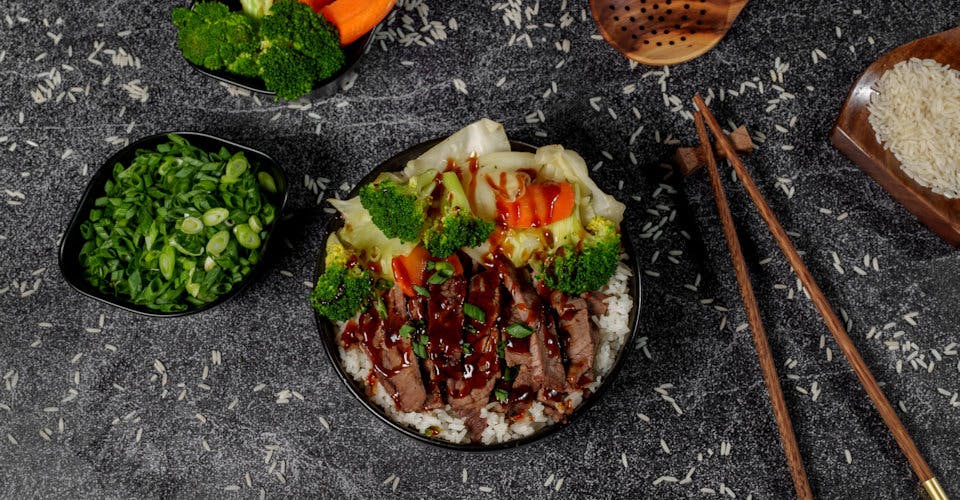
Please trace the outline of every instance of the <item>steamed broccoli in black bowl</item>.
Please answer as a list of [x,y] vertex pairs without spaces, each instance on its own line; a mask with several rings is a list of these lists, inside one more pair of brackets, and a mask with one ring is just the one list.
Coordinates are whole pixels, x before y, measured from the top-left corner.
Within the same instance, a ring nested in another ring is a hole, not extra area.
[[315,83],[333,77],[345,64],[345,56],[340,44],[340,35],[337,28],[306,4],[293,0],[250,0],[242,2],[244,10],[232,11],[228,5],[216,1],[198,2],[192,9],[175,8],[172,15],[174,24],[179,28],[178,47],[189,62],[212,71],[223,70],[239,76],[262,79],[267,90],[286,100],[294,100],[310,92]]

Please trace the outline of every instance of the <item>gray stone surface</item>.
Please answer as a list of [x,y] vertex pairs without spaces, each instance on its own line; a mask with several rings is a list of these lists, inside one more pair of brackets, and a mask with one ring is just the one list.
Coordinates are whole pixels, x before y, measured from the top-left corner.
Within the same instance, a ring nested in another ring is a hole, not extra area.
[[[508,25],[491,2],[424,2],[429,11],[403,10],[417,30],[425,19],[444,23],[447,39],[422,31],[431,41],[407,46],[387,39],[361,62],[353,89],[299,108],[235,95],[191,70],[175,51],[168,2],[129,1],[43,2],[2,0],[0,9],[0,197],[0,374],[0,497],[28,497],[255,497],[261,487],[268,497],[372,498],[555,498],[710,497],[702,488],[729,488],[740,498],[788,498],[793,492],[748,331],[736,328],[745,321],[705,176],[667,181],[658,165],[671,156],[668,136],[691,142],[693,125],[665,107],[658,78],[630,65],[599,39],[582,2],[567,1],[570,25],[562,28],[561,1],[541,1],[538,13]],[[292,178],[291,211],[314,208],[318,195],[304,188],[303,175],[330,178],[328,196],[401,148],[440,136],[483,116],[504,121],[513,138],[535,143],[562,143],[583,153],[601,184],[631,204],[627,223],[646,269],[660,276],[645,276],[642,331],[650,357],[632,346],[624,373],[586,418],[535,446],[494,454],[461,454],[421,445],[386,428],[352,399],[323,355],[307,300],[320,221],[289,224],[283,231],[291,246],[277,253],[262,278],[236,299],[210,312],[183,319],[145,319],[81,297],[62,281],[56,263],[57,240],[93,170],[124,140],[175,129],[205,131],[261,149],[281,160]],[[960,495],[960,409],[949,402],[960,386],[957,355],[945,355],[945,346],[958,340],[960,258],[827,143],[827,133],[852,80],[872,59],[897,45],[956,25],[956,2],[752,1],[726,40],[704,57],[671,70],[665,90],[686,104],[694,91],[729,89],[714,112],[769,137],[748,164],[832,302],[848,314],[856,343],[947,490]],[[741,190],[728,185],[803,455],[815,492],[823,498],[908,498],[916,495],[912,473],[808,301],[787,299],[796,281]],[[789,66],[782,87],[795,96],[766,113],[767,101],[778,96],[768,75],[777,58]],[[61,77],[49,102],[36,104],[31,95],[51,69]],[[142,67],[116,67],[105,50],[123,47]],[[930,371],[883,344],[910,342]],[[154,360],[162,360],[170,376],[166,390],[152,380]],[[668,382],[682,415],[653,391]],[[120,86],[134,80],[148,91],[141,103]],[[690,484],[656,483],[661,475],[682,478],[695,466]],[[277,405],[275,394],[287,388],[305,397]],[[877,257],[879,272],[862,264],[865,253]],[[741,83],[755,77],[764,84],[765,94]],[[829,57],[815,65],[810,54],[817,47]],[[872,326],[884,330],[880,340],[867,338]],[[453,88],[456,77],[466,82],[467,95]],[[210,363],[213,349],[222,352],[222,365]],[[777,182],[789,178],[790,199]],[[833,251],[846,272],[834,270]],[[916,327],[902,318],[914,311]]]

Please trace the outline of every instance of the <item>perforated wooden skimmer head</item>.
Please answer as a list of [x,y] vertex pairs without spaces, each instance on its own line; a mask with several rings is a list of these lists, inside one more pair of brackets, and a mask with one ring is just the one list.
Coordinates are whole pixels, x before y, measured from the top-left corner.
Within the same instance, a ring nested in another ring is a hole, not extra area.
[[700,56],[712,48],[723,38],[738,15],[746,4],[748,0],[590,0],[593,17],[606,41],[627,57],[642,64],[658,66],[678,64]]

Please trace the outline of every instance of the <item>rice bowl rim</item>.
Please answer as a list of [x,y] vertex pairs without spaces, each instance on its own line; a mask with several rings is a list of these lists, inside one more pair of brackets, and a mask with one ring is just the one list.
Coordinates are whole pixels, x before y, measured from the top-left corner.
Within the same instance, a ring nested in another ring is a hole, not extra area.
[[[604,394],[619,374],[633,340],[639,330],[642,289],[640,278],[641,271],[632,240],[621,226],[621,244],[627,257],[622,263],[628,267],[632,275],[628,277],[628,293],[632,299],[632,307],[628,317],[629,332],[616,355],[615,361],[598,388],[583,400],[568,417],[566,422],[557,422],[543,427],[532,434],[518,439],[488,444],[478,443],[455,443],[429,437],[406,425],[394,420],[375,402],[368,397],[366,384],[356,380],[344,368],[336,339],[339,332],[335,324],[314,311],[314,316],[321,343],[338,376],[349,391],[365,408],[394,430],[417,441],[446,449],[469,452],[490,452],[511,449],[535,442],[550,436],[580,419]],[[357,196],[360,187],[374,181],[382,172],[396,172],[402,170],[408,161],[416,158],[447,137],[443,137],[418,144],[407,149],[382,162],[359,181],[344,199],[350,199]],[[339,212],[330,217],[321,230],[320,237],[323,243],[318,251],[314,274],[314,283],[323,272],[327,239],[343,227],[343,219]],[[534,152],[537,148],[527,143],[510,140],[511,151]]]

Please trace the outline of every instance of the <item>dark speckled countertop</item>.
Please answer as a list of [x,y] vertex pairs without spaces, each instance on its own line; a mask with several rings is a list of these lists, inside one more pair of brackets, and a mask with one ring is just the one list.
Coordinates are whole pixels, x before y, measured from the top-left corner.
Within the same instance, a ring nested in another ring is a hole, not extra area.
[[[282,497],[339,498],[680,498],[684,497],[789,498],[793,492],[745,319],[705,176],[680,181],[663,178],[674,140],[691,143],[694,126],[664,103],[663,90],[688,111],[692,92],[713,90],[715,113],[768,138],[747,163],[834,305],[850,319],[852,336],[946,489],[960,496],[960,419],[958,366],[960,255],[938,239],[827,143],[827,132],[855,76],[878,55],[907,41],[952,27],[959,21],[954,1],[752,1],[717,49],[664,75],[659,68],[632,67],[597,37],[584,1],[405,2],[359,66],[353,87],[330,99],[286,105],[240,95],[192,71],[174,49],[174,30],[167,20],[172,2],[93,0],[85,2],[0,0],[0,376],[0,497],[231,498]],[[397,150],[450,132],[482,116],[502,121],[514,139],[540,144],[560,142],[584,155],[601,185],[630,204],[627,227],[635,237],[646,274],[642,328],[620,377],[586,419],[535,445],[496,454],[463,454],[427,447],[389,430],[352,399],[323,354],[306,298],[322,221],[299,219],[283,229],[289,246],[278,252],[261,278],[232,302],[194,317],[163,320],[137,317],[83,297],[66,286],[56,266],[56,244],[93,170],[125,141],[174,129],[205,131],[261,149],[280,160],[293,179],[290,205],[293,211],[315,207],[319,196],[300,179],[328,179],[324,196],[333,196]],[[807,470],[818,498],[915,498],[914,476],[809,302],[797,292],[795,279],[742,192],[727,182]],[[168,386],[151,380],[156,359],[166,366]],[[279,405],[276,395],[286,389],[304,396]],[[655,391],[658,387],[675,399],[681,414]],[[773,83],[770,70],[780,68],[784,83]]]

